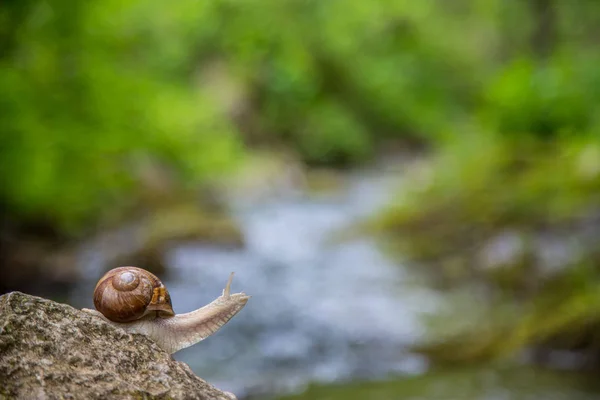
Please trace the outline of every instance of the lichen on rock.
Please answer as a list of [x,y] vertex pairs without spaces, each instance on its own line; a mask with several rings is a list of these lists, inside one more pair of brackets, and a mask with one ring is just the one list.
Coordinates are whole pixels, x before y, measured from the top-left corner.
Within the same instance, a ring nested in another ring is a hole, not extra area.
[[18,292],[12,292],[0,297],[0,399],[56,399],[221,399],[235,399],[234,395],[219,390],[196,376],[186,364],[173,360],[169,354],[161,349],[148,337],[138,334],[129,334],[79,310],[69,306]]

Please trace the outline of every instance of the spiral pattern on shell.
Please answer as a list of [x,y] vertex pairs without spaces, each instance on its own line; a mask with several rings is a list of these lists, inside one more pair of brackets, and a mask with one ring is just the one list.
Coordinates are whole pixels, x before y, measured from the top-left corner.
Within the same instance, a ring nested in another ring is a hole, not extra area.
[[166,318],[174,316],[170,296],[165,286],[156,276],[149,272],[140,268],[129,266],[112,269],[99,280],[94,291],[94,304],[97,310],[110,320],[116,322],[130,322],[154,313],[156,317]]

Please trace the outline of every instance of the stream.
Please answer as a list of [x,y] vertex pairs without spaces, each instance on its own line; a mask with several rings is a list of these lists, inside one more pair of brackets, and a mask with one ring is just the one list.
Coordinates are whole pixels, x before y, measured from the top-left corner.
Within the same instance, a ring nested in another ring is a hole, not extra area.
[[[440,294],[420,284],[408,268],[384,255],[372,239],[335,240],[336,236],[348,230],[355,223],[384,205],[398,185],[393,172],[373,170],[348,174],[338,189],[314,194],[295,189],[283,190],[260,197],[232,197],[228,203],[247,240],[244,248],[221,247],[207,244],[180,244],[169,250],[167,261],[170,270],[164,282],[169,290],[177,313],[187,312],[219,296],[231,271],[236,273],[232,287],[233,292],[243,291],[252,296],[246,308],[216,334],[205,341],[175,354],[175,359],[185,362],[201,377],[220,388],[235,393],[240,399],[300,393],[312,384],[306,398],[372,398],[361,382],[375,386],[380,398],[465,399],[595,399],[600,391],[583,387],[579,380],[554,378],[528,370],[527,384],[510,385],[511,368],[495,376],[508,378],[481,378],[481,369],[458,380],[438,373],[429,380],[427,360],[406,350],[408,345],[417,341],[426,332],[421,316],[434,312],[444,300]],[[91,307],[90,293],[96,281],[89,281],[72,291],[69,302],[77,307]],[[476,383],[462,385],[471,388],[486,379],[493,388],[471,393],[458,384],[470,380]],[[85,276],[97,278],[99,262],[89,262]],[[442,388],[441,398],[431,394],[432,385]],[[552,384],[551,394],[547,391],[549,380]],[[407,392],[402,396],[402,381]]]

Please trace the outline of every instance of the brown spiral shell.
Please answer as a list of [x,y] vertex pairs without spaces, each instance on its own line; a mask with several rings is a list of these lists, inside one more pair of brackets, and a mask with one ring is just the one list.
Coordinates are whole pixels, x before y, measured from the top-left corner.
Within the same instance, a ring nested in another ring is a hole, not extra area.
[[93,297],[95,308],[107,318],[115,322],[131,322],[153,313],[156,317],[167,318],[174,316],[170,296],[165,286],[155,275],[143,269],[131,266],[126,266],[113,269],[109,271],[100,279],[95,288]]

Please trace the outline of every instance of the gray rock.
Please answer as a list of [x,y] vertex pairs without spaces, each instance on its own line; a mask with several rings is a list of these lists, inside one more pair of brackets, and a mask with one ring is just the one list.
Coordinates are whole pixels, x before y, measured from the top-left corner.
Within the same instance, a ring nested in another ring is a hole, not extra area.
[[210,399],[235,399],[234,395],[219,390],[197,377],[186,364],[173,360],[170,355],[159,348],[151,339],[139,334],[129,334],[81,311],[67,305],[13,291],[0,297],[0,399]]

